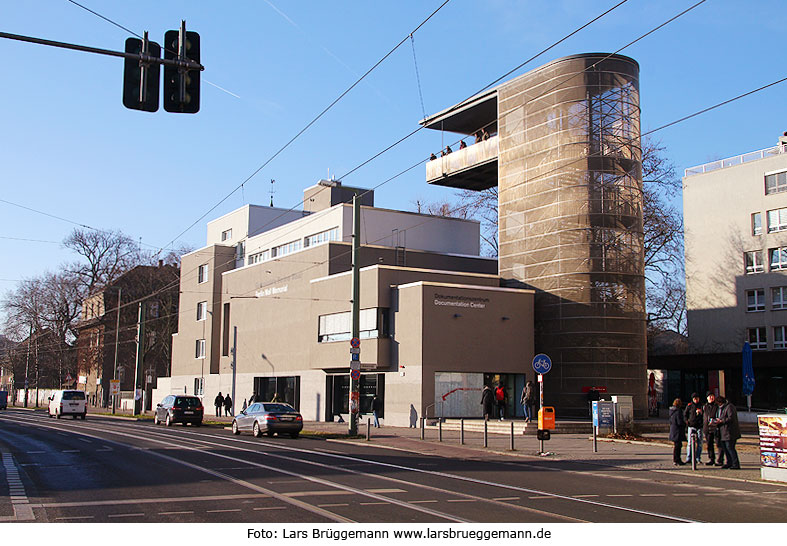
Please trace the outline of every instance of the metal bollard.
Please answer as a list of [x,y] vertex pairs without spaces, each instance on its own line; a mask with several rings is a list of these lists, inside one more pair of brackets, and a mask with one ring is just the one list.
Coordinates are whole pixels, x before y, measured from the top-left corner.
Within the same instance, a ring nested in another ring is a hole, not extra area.
[[426,418],[422,416],[420,426],[420,439],[423,440],[425,439],[425,422]]
[[488,421],[484,420],[483,441],[483,447],[486,448],[488,447]]
[[371,427],[369,418],[367,418],[366,437],[366,441],[370,441],[371,434],[370,433],[370,429]]
[[510,424],[510,449],[511,451],[515,450],[514,441],[514,423],[513,420]]
[[460,419],[460,445],[464,445],[465,441],[464,436],[464,419]]
[[596,453],[598,452],[597,436],[598,434],[598,426],[594,426],[593,429],[593,452]]
[[439,419],[438,422],[438,441],[441,442],[443,441],[442,430],[442,419]]

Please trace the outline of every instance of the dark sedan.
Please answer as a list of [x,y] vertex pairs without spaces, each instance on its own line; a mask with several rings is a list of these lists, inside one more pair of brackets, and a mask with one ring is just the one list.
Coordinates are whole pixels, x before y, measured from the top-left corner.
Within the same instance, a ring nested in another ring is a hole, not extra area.
[[166,426],[170,426],[175,423],[190,423],[196,426],[201,426],[203,418],[204,408],[201,399],[195,396],[179,395],[168,395],[161,403],[157,405],[154,416],[154,424],[158,424],[164,422]]
[[232,423],[232,430],[235,435],[239,434],[243,431],[251,431],[255,437],[260,437],[264,433],[271,437],[275,433],[288,434],[293,438],[297,438],[303,427],[303,418],[292,406],[282,403],[254,403],[235,417]]

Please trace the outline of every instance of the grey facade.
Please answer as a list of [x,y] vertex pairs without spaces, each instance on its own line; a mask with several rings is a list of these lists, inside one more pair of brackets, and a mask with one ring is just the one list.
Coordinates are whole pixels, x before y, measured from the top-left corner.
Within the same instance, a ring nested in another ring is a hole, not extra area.
[[499,273],[506,286],[535,288],[535,351],[549,354],[555,366],[545,381],[546,397],[565,415],[587,414],[587,389],[602,386],[608,393],[634,396],[636,417],[646,415],[646,355],[639,91],[638,66],[634,60],[619,55],[587,54],[561,58],[424,120],[425,127],[467,135],[488,132],[476,143],[427,164],[428,182],[477,191],[497,185],[499,198]]

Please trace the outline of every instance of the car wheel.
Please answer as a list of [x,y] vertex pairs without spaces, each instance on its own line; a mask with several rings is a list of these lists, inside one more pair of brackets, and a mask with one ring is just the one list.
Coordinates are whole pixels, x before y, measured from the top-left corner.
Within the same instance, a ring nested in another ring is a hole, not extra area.
[[201,421],[196,421],[198,422],[193,422],[194,426],[200,427],[202,423]]
[[294,432],[290,434],[291,438],[296,439],[299,437],[299,432]]
[[153,419],[154,425],[159,425],[160,423],[160,421],[157,414],[158,413],[154,414],[154,421]]
[[233,420],[232,425],[232,433],[235,435],[239,435],[240,433],[236,420]]
[[72,417],[73,420],[76,420],[78,416],[77,414],[73,414]]
[[81,420],[85,420],[86,418],[86,413],[85,413],[80,416],[81,418]]
[[258,422],[255,422],[253,426],[253,435],[258,438],[262,436],[261,430]]
[[268,437],[272,437],[274,436],[274,432],[270,430],[269,430],[265,432]]
[[167,415],[165,422],[165,425],[168,427],[172,426],[173,423],[170,415]]

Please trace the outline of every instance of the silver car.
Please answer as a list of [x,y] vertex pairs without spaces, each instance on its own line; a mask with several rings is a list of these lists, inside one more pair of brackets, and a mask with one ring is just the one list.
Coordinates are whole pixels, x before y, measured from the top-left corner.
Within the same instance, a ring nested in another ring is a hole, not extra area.
[[264,433],[271,437],[275,433],[287,433],[293,438],[297,438],[303,427],[303,418],[290,404],[278,403],[254,403],[234,417],[232,424],[232,432],[237,435],[244,431],[252,432],[255,437],[260,437]]

